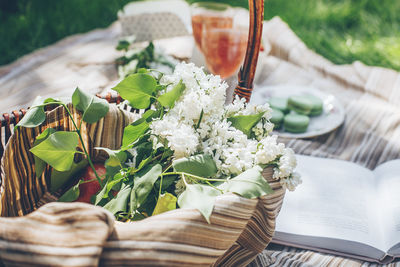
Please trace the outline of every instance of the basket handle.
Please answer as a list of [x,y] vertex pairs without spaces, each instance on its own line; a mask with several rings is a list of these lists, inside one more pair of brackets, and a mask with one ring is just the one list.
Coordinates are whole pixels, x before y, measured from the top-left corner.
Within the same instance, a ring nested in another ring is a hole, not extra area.
[[253,84],[261,43],[263,23],[264,13],[264,0],[249,0],[249,4],[250,22],[248,40],[247,48],[245,58],[243,65],[240,69],[238,75],[238,84],[234,91],[233,96],[237,95],[242,98],[245,98],[248,103],[250,100],[253,88]]

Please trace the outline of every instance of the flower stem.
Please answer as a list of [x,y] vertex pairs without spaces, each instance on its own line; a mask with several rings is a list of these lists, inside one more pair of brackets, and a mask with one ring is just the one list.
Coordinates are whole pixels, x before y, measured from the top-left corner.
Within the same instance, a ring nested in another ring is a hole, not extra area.
[[196,126],[195,127],[196,131],[198,129],[202,120],[204,114],[204,110],[202,109],[199,119],[199,120]]
[[90,166],[94,172],[95,175],[101,187],[103,187],[102,181],[98,174],[96,170],[89,154],[84,143],[84,141],[79,128],[78,128],[74,119],[67,105],[63,104],[62,105],[66,110],[75,128],[81,142],[82,146],[82,147],[87,158]]
[[162,174],[165,174],[166,171],[172,167],[172,163],[169,165],[164,169]]
[[213,188],[221,192],[222,193],[224,193],[224,191],[218,188],[212,184],[208,181],[206,181],[207,184]]
[[159,195],[158,198],[160,198],[162,189],[163,179],[163,174],[161,174],[160,185],[159,191]]
[[[83,181],[79,184],[82,184],[88,183],[92,182],[97,181],[97,178],[94,178],[94,179]],[[104,178],[106,176],[104,175],[100,176]]]
[[184,173],[179,174],[182,176],[182,179],[186,187],[188,185],[185,178]]

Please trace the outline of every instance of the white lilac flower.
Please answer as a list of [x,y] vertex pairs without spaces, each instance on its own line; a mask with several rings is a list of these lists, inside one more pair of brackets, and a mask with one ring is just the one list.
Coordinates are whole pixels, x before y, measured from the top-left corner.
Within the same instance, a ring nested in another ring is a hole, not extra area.
[[230,125],[230,124],[226,119],[222,121],[216,121],[211,127],[208,138],[202,143],[204,153],[209,154],[214,157],[217,167],[221,174],[228,175],[236,175],[254,166],[254,154],[257,148],[257,141],[248,139],[246,135]]
[[264,136],[265,136],[271,133],[273,129],[274,125],[275,124],[270,123],[272,122],[267,121],[263,123],[264,129]]
[[170,110],[169,113],[188,124],[192,123],[195,124],[198,120],[202,111],[203,111],[203,121],[208,121],[211,119],[220,119],[221,115],[224,110],[224,106],[226,90],[228,85],[217,76],[205,74],[202,68],[195,67],[193,63],[188,64],[182,63],[177,65],[173,74],[163,76],[160,82],[161,84],[168,85],[167,91],[172,89],[177,84],[181,81],[185,84],[185,90],[183,94],[176,103],[175,107]]
[[201,98],[202,100],[203,96],[200,90],[196,92],[192,91],[187,94],[184,95],[182,101],[178,102],[171,112],[173,113],[176,112],[178,116],[189,123],[194,124],[192,123],[197,122],[200,117],[203,106],[201,103]]
[[256,139],[260,141],[264,136],[265,132],[264,127],[264,125],[262,121],[259,122],[254,126],[252,130],[256,138]]
[[290,191],[294,191],[298,185],[302,183],[302,181],[300,176],[297,172],[293,172],[290,177],[281,179],[280,182],[280,183],[282,186],[282,187],[287,189]]
[[[278,136],[274,135],[272,136],[268,136],[262,139],[258,144],[258,148],[256,153],[255,156],[257,164],[267,164],[274,160],[285,152],[285,148],[283,143],[277,143],[277,137]],[[283,157],[285,159],[283,155],[281,159],[281,161]]]
[[[296,163],[293,151],[285,148],[283,144],[277,142],[277,136],[269,136],[273,126],[269,121],[271,114],[271,110],[268,104],[258,106],[246,104],[245,100],[236,96],[232,104],[224,106],[227,84],[221,80],[219,76],[204,73],[203,69],[191,64],[182,63],[177,65],[173,74],[163,76],[160,83],[167,86],[166,91],[170,90],[181,81],[185,84],[185,89],[182,95],[176,102],[174,107],[169,110],[162,119],[153,120],[151,127],[153,146],[157,147],[166,145],[174,152],[174,158],[185,157],[199,153],[204,153],[212,156],[216,164],[218,171],[217,176],[229,177],[234,176],[259,164],[267,164],[279,159],[278,166],[274,172],[274,179],[281,179],[287,188],[292,189],[300,180],[292,175]],[[263,117],[252,130],[256,139],[248,138],[245,134],[231,125],[227,118],[238,115],[253,115],[263,113]],[[175,185],[180,191],[182,186],[182,180]],[[202,113],[202,120],[199,121]]]
[[[169,115],[165,115],[162,120],[154,120],[150,126],[152,135],[154,136],[158,136],[168,141],[168,145],[174,153],[175,158],[179,158],[192,155],[197,151],[197,147],[199,144],[199,137],[192,126],[180,123],[173,117]],[[158,142],[157,138],[153,140],[153,147],[156,141]]]
[[278,168],[275,168],[273,177],[276,179],[289,177],[293,172],[297,164],[296,158],[293,150],[289,148],[285,148],[283,154],[280,158],[278,164]]
[[194,128],[183,124],[178,128],[170,135],[165,138],[168,140],[168,145],[174,153],[175,160],[176,159],[193,155],[197,150],[199,143],[199,136],[195,133]]
[[236,95],[232,103],[227,105],[225,108],[226,117],[230,117],[234,115],[239,114],[239,112],[245,108],[245,104],[246,102],[245,98],[240,98],[240,97]]
[[178,120],[170,116],[167,115],[163,117],[163,119],[154,120],[150,125],[151,131],[152,129],[152,134],[158,136],[165,138],[166,136],[171,135],[178,125]]

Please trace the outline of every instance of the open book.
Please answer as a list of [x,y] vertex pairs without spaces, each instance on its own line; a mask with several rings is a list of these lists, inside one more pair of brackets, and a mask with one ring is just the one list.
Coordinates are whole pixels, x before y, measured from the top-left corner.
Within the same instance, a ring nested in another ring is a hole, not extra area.
[[295,191],[286,194],[282,209],[277,219],[276,232],[273,243],[288,245],[371,261],[386,263],[393,261],[395,257],[400,257],[400,159],[387,162],[382,164],[372,171],[350,162],[298,155],[298,172],[302,175],[303,183]]

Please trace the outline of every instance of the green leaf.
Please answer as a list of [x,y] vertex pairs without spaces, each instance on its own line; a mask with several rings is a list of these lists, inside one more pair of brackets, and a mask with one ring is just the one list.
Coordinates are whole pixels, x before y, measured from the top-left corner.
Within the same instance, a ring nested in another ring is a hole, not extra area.
[[131,193],[130,206],[131,213],[139,208],[145,201],[147,197],[151,191],[155,183],[159,176],[162,172],[162,167],[159,163],[155,165],[146,167],[135,175],[134,183],[135,183]]
[[216,197],[221,194],[218,190],[209,186],[200,184],[187,184],[186,189],[178,198],[178,204],[180,208],[188,208],[192,209],[193,208],[198,210],[204,217],[209,224],[210,222],[210,217],[213,210],[214,205]]
[[90,123],[94,123],[98,121],[102,118],[108,113],[109,109],[109,105],[107,101],[99,98],[93,95],[85,93],[85,92],[78,88],[77,87],[72,96],[72,102],[75,108],[82,112],[83,112],[82,118],[84,122]]
[[169,193],[161,194],[157,201],[157,203],[152,214],[153,215],[161,214],[162,213],[172,210],[176,209],[176,206],[177,198],[173,195]]
[[50,188],[50,192],[55,192],[59,189],[71,179],[88,165],[88,161],[87,159],[83,159],[78,163],[73,162],[70,170],[65,172],[60,172],[54,169],[52,171],[50,181],[51,179]]
[[73,162],[75,153],[77,152],[76,149],[78,144],[79,138],[78,134],[74,132],[59,131],[52,134],[45,140],[36,146],[30,149],[33,154],[47,163],[56,170],[61,172],[70,170]]
[[95,196],[94,203],[93,201],[94,205],[98,205],[102,200],[107,198],[108,197],[108,193],[106,196],[107,186],[104,186]]
[[174,154],[174,153],[171,149],[167,148],[165,148],[164,153],[163,151],[162,158],[159,160],[163,161],[163,160],[168,158]]
[[231,122],[233,127],[241,131],[249,137],[251,136],[251,131],[254,126],[260,121],[264,114],[264,112],[261,113],[252,115],[239,115],[228,118],[227,120]]
[[122,169],[121,166],[117,166],[113,167],[114,166],[107,165],[107,163],[105,162],[106,174],[107,177],[113,177],[115,175]]
[[131,106],[138,109],[145,109],[149,107],[150,103],[150,98],[154,96],[151,95],[155,92],[157,84],[155,78],[148,74],[141,73],[137,73],[131,75],[127,77],[118,84],[112,89],[119,93],[122,98],[129,101]]
[[58,202],[72,202],[79,198],[80,193],[79,186],[79,185],[84,182],[81,179],[77,184],[72,187],[61,196],[58,200]]
[[139,68],[137,71],[137,73],[144,73],[145,74],[149,72],[146,68]]
[[147,122],[151,122],[153,118],[158,117],[160,114],[160,112],[155,110],[150,110],[152,109],[148,110],[144,113],[142,114],[141,118],[137,120],[130,124],[136,126],[146,121]]
[[[176,181],[178,176],[176,175],[170,175],[166,176],[163,176],[162,181],[162,186],[161,190],[164,191],[168,189],[168,187],[170,187]],[[157,192],[159,192],[160,185],[161,181],[161,179],[157,180],[154,187]]]
[[40,125],[45,121],[46,117],[46,116],[43,105],[42,107],[37,107],[35,106],[40,105],[44,102],[42,102],[42,98],[38,96],[39,97],[36,97],[32,104],[31,108],[29,108],[27,112],[14,128],[16,128],[20,126],[31,128],[36,127]]
[[139,164],[137,170],[138,171],[145,167],[148,164],[152,161],[153,157],[151,156],[147,157],[147,158],[142,160]]
[[251,199],[251,198],[255,198],[270,194],[274,192],[268,183],[262,175],[262,170],[260,167],[256,166],[227,181],[220,186],[221,189],[227,192],[231,192],[239,194],[243,197]]
[[123,184],[120,191],[118,193],[116,197],[108,202],[104,207],[106,209],[115,214],[119,212],[127,212],[128,206],[129,197],[133,186],[133,181],[129,181],[131,182],[125,183]]
[[52,98],[46,98],[43,102],[44,104],[53,103],[63,104],[63,101],[58,99]]
[[202,177],[211,177],[217,173],[217,168],[213,159],[210,155],[201,154],[185,158],[183,158],[173,161],[173,167],[176,172],[183,172],[191,174]]
[[174,87],[174,88],[167,92],[159,96],[157,100],[163,107],[167,107],[171,108],[174,106],[175,102],[183,93],[185,89],[185,86],[181,79],[181,81]]
[[[148,142],[148,138],[147,136],[146,140],[142,140],[145,142],[139,144],[136,146],[135,147],[137,151],[136,162],[138,163],[144,160],[152,155],[153,150],[152,143],[150,142]],[[139,142],[141,141],[140,139]]]
[[123,182],[127,177],[127,176],[123,174],[125,173],[119,172],[111,179],[113,180],[109,180],[107,183],[97,195],[96,195],[94,204],[97,205],[101,200],[109,197],[109,193],[114,187],[115,186]]
[[129,125],[124,128],[123,138],[122,143],[122,147],[127,147],[133,143],[139,138],[145,134],[145,133],[149,128],[149,123],[148,123],[145,121],[138,125]]
[[[52,133],[56,132],[56,130],[52,128],[47,128],[38,136],[36,138],[33,144],[33,146],[36,146],[48,138]],[[35,156],[34,155],[35,169],[36,177],[39,178],[42,174],[46,166],[46,165],[45,161],[41,160],[39,157]]]
[[103,187],[96,195],[94,199],[94,204],[97,205],[103,200],[109,198],[109,193],[113,188],[115,191],[115,187],[120,186],[117,190],[118,192],[121,188],[121,184],[122,182],[127,180],[128,177],[125,172],[123,172],[120,167],[117,171],[115,167],[106,166],[106,177],[108,177],[107,182]]
[[117,44],[116,50],[125,50],[127,51],[130,45],[130,44],[131,43],[126,40],[121,40],[118,42],[118,46]]
[[167,86],[166,85],[162,85],[158,84],[156,87],[156,91],[158,92],[159,91],[165,90]]
[[117,150],[112,150],[108,148],[98,147],[97,147],[94,149],[100,150],[104,150],[109,156],[109,157],[105,163],[105,165],[113,167],[115,167],[119,166],[126,161],[127,157],[127,155],[125,151]]

